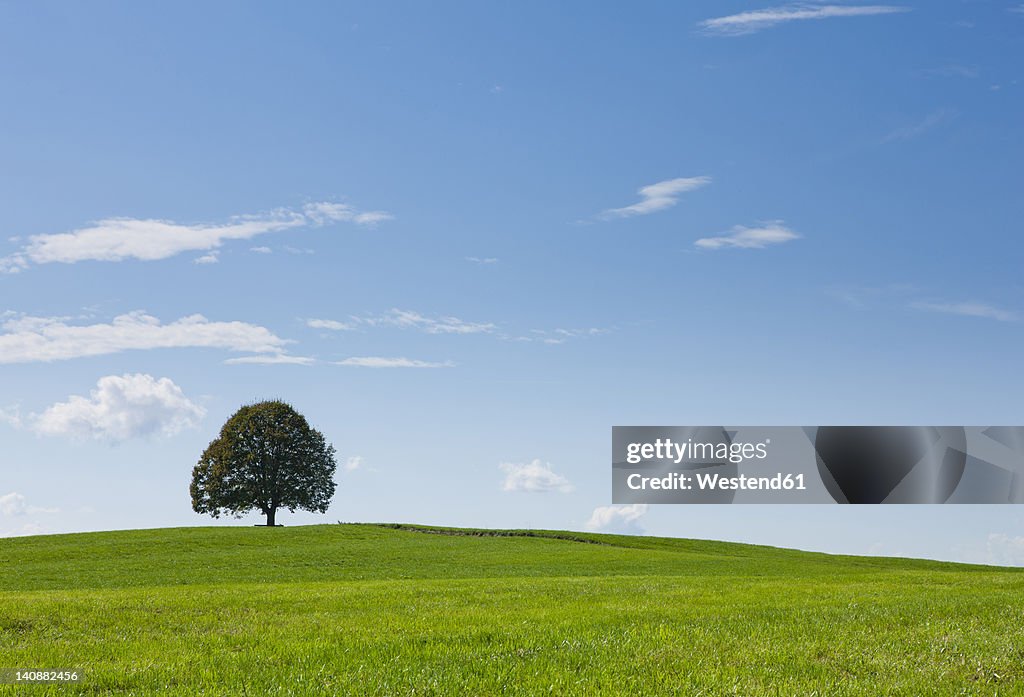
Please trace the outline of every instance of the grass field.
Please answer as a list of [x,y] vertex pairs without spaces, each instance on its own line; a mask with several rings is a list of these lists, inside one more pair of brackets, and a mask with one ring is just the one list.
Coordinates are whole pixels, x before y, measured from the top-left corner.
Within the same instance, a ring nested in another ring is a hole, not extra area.
[[1024,695],[1024,572],[910,560],[841,557],[727,543],[554,532],[508,535],[364,525],[328,525],[290,528],[189,528],[0,539],[0,668],[80,668],[86,677],[79,686],[0,686],[2,694],[334,695],[342,694],[933,695]]

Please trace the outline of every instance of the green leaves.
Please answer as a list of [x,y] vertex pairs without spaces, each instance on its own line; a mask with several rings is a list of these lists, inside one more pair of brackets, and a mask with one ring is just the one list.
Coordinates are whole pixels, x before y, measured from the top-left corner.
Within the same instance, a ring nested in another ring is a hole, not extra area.
[[278,399],[242,406],[222,427],[219,437],[210,443],[194,468],[190,490],[193,510],[216,518],[225,513],[238,517],[252,510],[259,510],[268,517],[268,525],[273,524],[275,512],[281,508],[325,513],[335,492],[334,474],[336,470],[335,449],[320,432],[310,427],[306,419],[287,403]]

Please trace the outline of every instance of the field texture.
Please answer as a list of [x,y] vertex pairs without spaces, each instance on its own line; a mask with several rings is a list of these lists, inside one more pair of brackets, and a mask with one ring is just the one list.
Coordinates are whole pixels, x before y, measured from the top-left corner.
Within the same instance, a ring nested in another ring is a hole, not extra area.
[[0,539],[0,668],[79,669],[85,680],[75,686],[0,686],[0,694],[363,695],[595,695],[1024,695],[1024,572],[918,561],[839,557],[725,543],[550,532],[511,534],[363,525],[332,525],[294,528],[191,528]]

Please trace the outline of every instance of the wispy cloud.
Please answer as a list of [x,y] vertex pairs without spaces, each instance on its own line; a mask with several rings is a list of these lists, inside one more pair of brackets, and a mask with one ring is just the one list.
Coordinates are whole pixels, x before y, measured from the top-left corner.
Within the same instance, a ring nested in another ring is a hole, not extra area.
[[372,226],[385,221],[393,219],[393,215],[383,211],[376,211],[360,212],[350,205],[346,204],[327,202],[318,202],[305,205],[302,210],[304,216],[317,225],[323,225],[335,222],[352,222],[359,225]]
[[497,263],[499,259],[495,257],[479,257],[467,256],[464,260],[474,263],[485,265],[493,264]]
[[927,76],[957,78],[974,79],[980,76],[980,69],[976,66],[971,66],[956,64],[951,64],[945,66],[923,70],[921,74]]
[[430,334],[473,334],[493,332],[497,327],[491,323],[468,322],[452,316],[429,317],[413,311],[396,309],[392,309],[383,315],[355,318],[356,322],[372,326],[389,326],[402,328],[417,329]]
[[1005,322],[1011,322],[1019,320],[1017,313],[995,307],[984,303],[970,302],[939,303],[934,302],[914,302],[909,305],[914,309],[925,311],[964,316],[990,319]]
[[650,214],[673,207],[677,202],[681,194],[703,187],[711,182],[711,178],[707,176],[688,177],[661,181],[641,188],[637,191],[641,197],[641,201],[625,207],[608,209],[599,214],[598,218],[604,220]]
[[586,525],[589,530],[608,532],[617,532],[627,534],[635,534],[643,532],[639,522],[648,511],[648,504],[633,504],[629,505],[616,505],[596,507]]
[[494,323],[466,321],[452,316],[429,316],[415,311],[393,308],[381,314],[369,314],[362,316],[352,316],[344,321],[326,318],[314,318],[305,320],[307,327],[335,331],[349,331],[364,327],[389,327],[418,330],[430,334],[486,334],[495,332],[497,327]]
[[589,328],[557,328],[553,330],[547,330],[535,329],[530,331],[529,335],[502,337],[510,340],[524,342],[536,342],[555,345],[565,343],[571,339],[597,336],[609,333],[612,330],[601,328],[593,327]]
[[553,330],[554,334],[567,338],[573,338],[585,336],[595,336],[605,334],[609,332],[609,329],[590,327],[592,328],[578,329],[557,328]]
[[1024,16],[1024,4],[1019,4],[1019,5],[1008,8],[1009,12],[1023,16]]
[[699,25],[707,34],[722,36],[736,36],[750,34],[788,22],[891,14],[909,11],[909,8],[889,5],[830,5],[801,3],[778,7],[747,11],[735,14],[701,21]]
[[697,248],[710,250],[728,248],[758,249],[799,239],[801,236],[784,225],[783,221],[767,221],[755,227],[749,227],[740,225],[734,226],[729,234],[713,237],[699,239],[694,243]]
[[364,463],[364,458],[361,456],[351,456],[346,459],[342,466],[343,471],[350,472],[360,469]]
[[201,265],[214,264],[219,263],[219,251],[214,250],[193,260],[193,263]]
[[573,487],[567,478],[554,472],[549,463],[542,463],[538,458],[528,463],[503,463],[498,466],[506,475],[502,484],[502,489],[507,492],[528,492],[532,493],[549,492],[569,493],[573,491]]
[[[309,328],[331,331],[359,331],[365,328],[394,328],[412,330],[434,335],[488,335],[503,341],[530,342],[550,344],[562,344],[572,339],[597,336],[608,333],[610,329],[594,327],[577,328],[533,329],[525,334],[508,333],[500,330],[497,324],[490,322],[468,321],[452,316],[430,316],[414,311],[394,308],[384,313],[359,316],[354,315],[342,320],[326,318],[313,318],[303,320]],[[255,362],[238,360],[232,362]]]
[[258,246],[254,247],[251,247],[249,251],[260,254],[271,254],[273,250],[269,247],[265,246]]
[[344,366],[374,368],[444,368],[455,367],[455,363],[450,361],[440,362],[431,362],[400,357],[351,357],[334,363],[337,365]]
[[205,415],[205,409],[186,397],[181,388],[167,377],[157,379],[147,374],[108,375],[100,379],[88,397],[73,395],[66,401],[55,403],[40,414],[31,416],[28,420],[29,429],[40,435],[102,440],[116,442],[158,434],[170,437],[187,428],[194,427]]
[[246,353],[280,355],[291,341],[280,338],[264,327],[243,322],[213,322],[198,314],[185,317],[167,324],[141,310],[115,317],[111,322],[86,325],[70,324],[67,318],[53,317],[15,316],[0,323],[0,364],[47,362],[118,353],[123,351],[168,348],[213,348]]
[[321,329],[333,331],[350,331],[356,328],[354,323],[327,319],[309,319],[305,321],[307,326],[314,329]]
[[956,116],[956,112],[949,109],[937,109],[929,114],[919,121],[893,130],[884,136],[881,140],[882,143],[913,139],[929,131],[939,125],[950,120]]
[[246,364],[261,365],[311,365],[315,363],[315,359],[308,357],[277,353],[279,354],[271,354],[247,356],[238,357],[225,360],[223,364],[230,365],[242,365]]
[[391,218],[390,214],[381,211],[361,212],[346,204],[319,202],[307,204],[300,209],[278,209],[265,214],[235,216],[224,223],[199,223],[189,224],[159,219],[115,218],[103,219],[85,227],[63,233],[33,235],[19,251],[0,259],[0,272],[18,272],[31,266],[50,263],[75,263],[88,260],[114,262],[130,259],[150,261],[168,258],[187,251],[210,252],[198,259],[196,263],[211,263],[216,260],[215,250],[229,240],[246,239],[269,233],[341,222],[370,226]]

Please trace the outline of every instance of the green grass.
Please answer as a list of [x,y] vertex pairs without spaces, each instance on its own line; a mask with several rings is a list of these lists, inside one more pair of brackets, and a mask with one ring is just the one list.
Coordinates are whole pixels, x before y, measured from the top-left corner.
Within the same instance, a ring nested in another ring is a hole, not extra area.
[[908,560],[842,557],[726,543],[540,531],[471,531],[405,526],[333,525],[289,528],[189,528],[0,539],[0,667],[80,668],[86,679],[80,686],[0,686],[0,694],[156,694],[217,695],[451,694],[905,695],[1024,695],[1024,574],[1012,570]]

